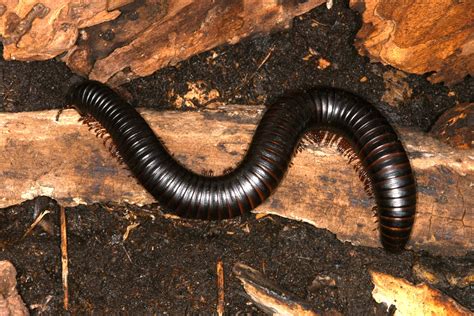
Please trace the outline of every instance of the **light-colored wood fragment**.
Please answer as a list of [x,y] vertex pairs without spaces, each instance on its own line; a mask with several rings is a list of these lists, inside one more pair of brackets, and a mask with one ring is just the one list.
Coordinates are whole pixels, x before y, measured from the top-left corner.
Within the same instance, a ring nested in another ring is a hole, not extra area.
[[[50,196],[65,206],[111,201],[138,204],[154,203],[154,199],[141,187],[127,169],[114,159],[99,139],[82,124],[78,122],[79,116],[74,110],[66,110],[60,117],[59,121],[55,121],[57,111],[49,111],[26,113],[0,113],[0,207],[6,207],[40,195]],[[473,232],[474,226],[474,186],[474,150],[458,151],[423,133],[401,128],[399,133],[407,149],[416,175],[418,190],[418,210],[410,247],[448,255],[462,255],[474,248]],[[356,174],[343,158],[330,148],[312,146],[295,157],[293,166],[273,196],[256,211],[270,213],[307,222],[335,233],[339,239],[361,245],[380,246],[377,227],[371,210],[373,203],[367,196]],[[263,111],[263,107],[220,105],[208,110],[187,112],[141,110],[141,112],[177,159],[185,165],[198,172],[212,169],[216,175],[233,166],[241,160]]]
[[472,315],[469,310],[459,304],[454,300],[441,292],[423,283],[414,285],[404,279],[394,277],[387,274],[376,272],[371,272],[372,281],[375,287],[372,294],[376,302],[380,303],[384,303],[388,306],[393,305],[397,307],[394,315],[414,316],[423,315],[452,316],[463,316]]
[[356,37],[355,45],[361,54],[369,56],[372,61],[379,61],[410,73],[423,74],[429,72],[436,72],[427,79],[435,83],[444,82],[449,85],[461,81],[465,76],[474,74],[474,1],[431,0],[427,1],[410,0],[398,1],[368,0],[350,0],[350,7],[362,13],[363,25]]

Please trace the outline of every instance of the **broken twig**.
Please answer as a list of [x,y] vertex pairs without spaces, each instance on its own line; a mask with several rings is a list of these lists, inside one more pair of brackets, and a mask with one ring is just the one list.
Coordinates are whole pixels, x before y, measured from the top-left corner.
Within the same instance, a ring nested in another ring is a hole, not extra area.
[[49,210],[45,210],[39,214],[34,221],[27,230],[24,234],[21,239],[23,239],[30,234],[35,227],[41,222],[45,215],[49,214],[50,212]]

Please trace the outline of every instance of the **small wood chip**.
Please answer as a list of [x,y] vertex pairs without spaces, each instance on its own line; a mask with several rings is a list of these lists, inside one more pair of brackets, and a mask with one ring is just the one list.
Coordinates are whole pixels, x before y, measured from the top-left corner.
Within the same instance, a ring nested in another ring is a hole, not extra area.
[[318,52],[317,51],[310,47],[308,50],[308,54],[304,57],[303,58],[304,61],[307,61],[314,57],[318,55]]
[[242,228],[243,231],[248,234],[249,232],[250,234],[250,228],[248,224],[245,224]]
[[329,11],[333,6],[334,2],[333,0],[327,0],[326,2],[326,6]]
[[257,213],[255,216],[257,220],[259,220],[268,216],[270,215],[266,213]]
[[317,68],[323,70],[327,68],[331,65],[331,62],[321,57],[321,58],[318,59]]

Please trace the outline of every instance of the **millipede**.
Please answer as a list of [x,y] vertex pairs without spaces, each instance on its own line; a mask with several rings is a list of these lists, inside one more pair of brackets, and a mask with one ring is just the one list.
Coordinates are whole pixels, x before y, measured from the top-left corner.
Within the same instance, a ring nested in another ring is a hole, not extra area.
[[[338,150],[352,160],[357,159],[355,167],[367,190],[374,200],[381,242],[385,249],[392,251],[401,251],[408,242],[414,222],[416,209],[416,183],[407,154],[396,132],[383,115],[373,106],[363,99],[349,92],[333,88],[318,88],[281,98],[267,109],[260,120],[246,153],[237,166],[221,175],[199,174],[188,169],[176,160],[138,112],[109,87],[98,82],[86,81],[72,88],[68,94],[68,104],[74,106],[82,116],[95,120],[109,135],[120,157],[147,191],[151,193],[164,209],[181,217],[212,220],[231,218],[249,212],[267,199],[276,189],[286,173],[293,157],[308,141],[320,144],[337,141]],[[324,140],[328,134],[333,136],[330,141]]]

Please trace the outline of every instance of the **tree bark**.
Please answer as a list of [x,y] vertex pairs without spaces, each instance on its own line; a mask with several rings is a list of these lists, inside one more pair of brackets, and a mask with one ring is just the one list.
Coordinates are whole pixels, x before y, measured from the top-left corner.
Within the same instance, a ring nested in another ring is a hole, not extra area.
[[[0,188],[0,207],[6,207],[40,195],[50,196],[66,206],[109,201],[143,204],[153,203],[154,199],[140,186],[128,170],[109,154],[107,149],[97,137],[78,121],[79,116],[72,110],[66,110],[56,122],[56,111],[10,114],[0,113],[0,173],[2,181]],[[269,200],[258,208],[257,212],[271,213],[308,222],[318,227],[325,228],[337,234],[339,239],[357,244],[372,246],[379,246],[377,227],[371,209],[373,203],[366,195],[358,178],[346,161],[330,148],[312,146],[295,157],[293,166],[279,188]],[[457,151],[423,133],[401,128],[400,134],[408,152],[415,172],[418,186],[418,211],[410,247],[424,249],[436,253],[451,255],[461,255],[473,249],[474,208],[473,193],[474,173],[473,150]],[[198,172],[211,169],[217,174],[239,162],[248,145],[259,118],[264,108],[256,106],[217,106],[198,112],[154,112],[146,109],[141,112],[177,159],[190,168]]]

